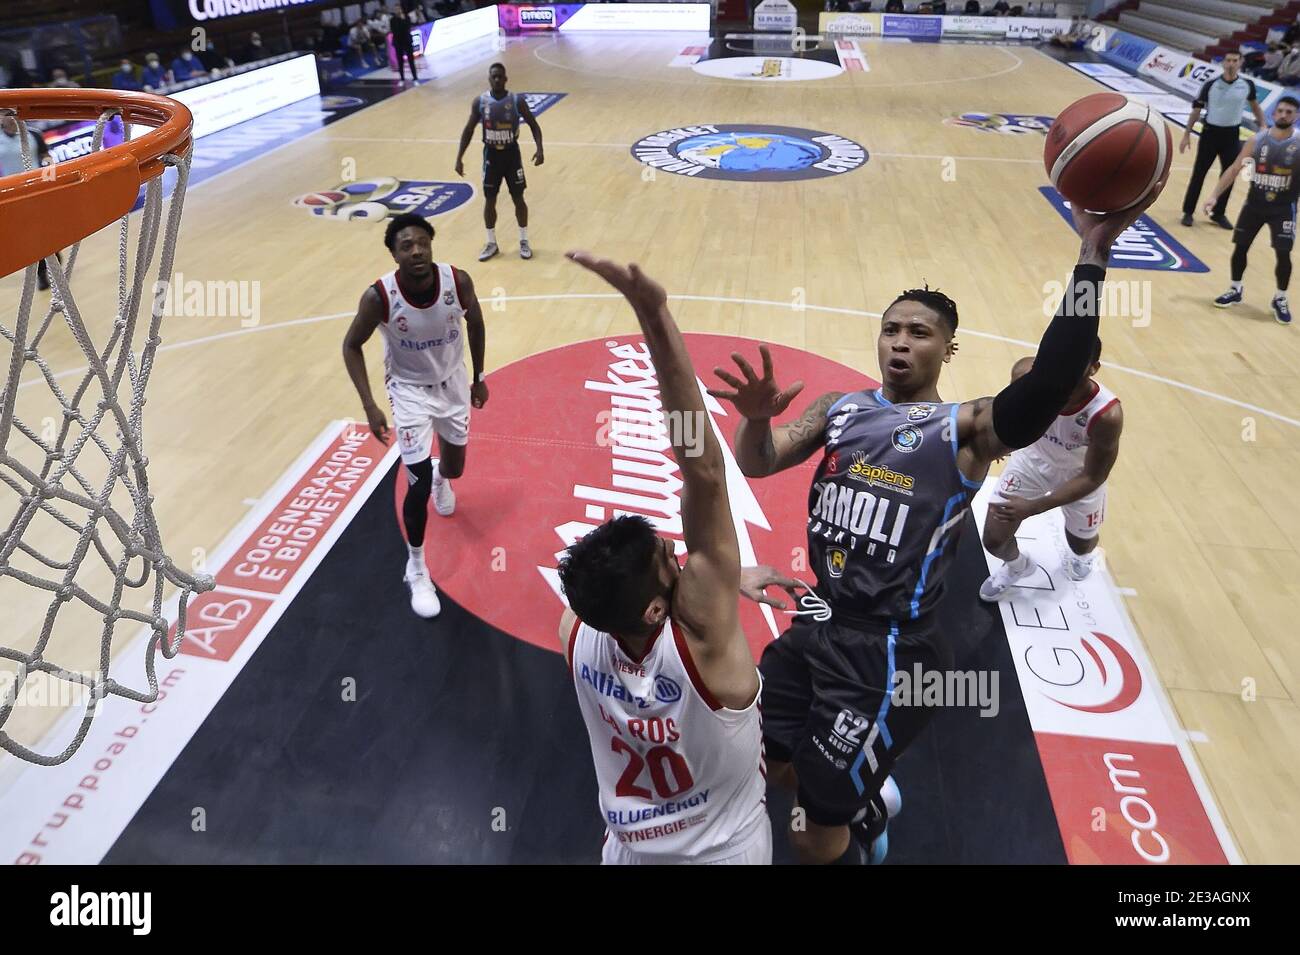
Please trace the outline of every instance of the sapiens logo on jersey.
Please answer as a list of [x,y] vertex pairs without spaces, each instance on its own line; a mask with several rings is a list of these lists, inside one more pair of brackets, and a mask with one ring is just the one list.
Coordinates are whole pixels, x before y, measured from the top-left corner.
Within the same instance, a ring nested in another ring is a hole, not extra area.
[[341,184],[330,190],[305,194],[293,200],[295,206],[307,209],[314,215],[338,221],[379,221],[403,213],[413,213],[427,218],[448,213],[468,202],[473,196],[473,187],[467,183],[456,182],[398,180],[394,178],[378,178]]
[[1042,115],[972,112],[968,112],[955,117],[946,118],[943,124],[1006,134],[1020,135],[1028,133],[1046,134],[1054,121],[1054,117]]
[[[551,651],[560,652],[556,629],[565,605],[555,567],[564,548],[619,513],[645,516],[683,555],[682,478],[667,437],[650,425],[662,414],[657,376],[639,335],[576,343],[529,356],[490,373],[493,402],[473,412],[470,429],[471,463],[456,484],[457,509],[438,545],[425,550],[432,579],[448,598],[500,631]],[[809,471],[795,468],[752,483],[740,473],[730,448],[740,419],[732,406],[705,396],[709,422],[719,436],[729,477],[728,494],[741,551],[757,563],[788,567],[793,548],[805,546]],[[867,389],[876,385],[857,371],[806,351],[770,344],[776,372],[782,381],[804,380],[810,393]],[[790,618],[746,600],[740,604],[741,624],[755,655],[788,625]],[[697,370],[728,366],[738,343],[733,336],[685,334],[686,345]],[[528,456],[528,481],[521,482],[519,469],[503,465],[518,458],[522,448]],[[396,481],[394,520],[398,527],[407,482]]]
[[[1053,690],[1041,689],[1044,695],[1061,705],[1080,712],[1101,714],[1118,712],[1132,705],[1142,693],[1143,681],[1139,667],[1129,651],[1113,637],[1098,631],[1078,635],[1078,646],[1059,646],[1032,648],[1026,653],[1025,661],[1034,674],[1051,686]],[[1044,675],[1040,676],[1035,667],[1040,655],[1044,655]],[[1069,675],[1070,683],[1062,684],[1062,675]]]
[[849,467],[847,475],[850,479],[861,481],[870,485],[888,488],[911,495],[916,481],[912,475],[897,472],[890,468],[878,465],[874,465],[867,461],[865,453],[861,451],[853,451],[853,464]]
[[923,439],[923,432],[918,428],[912,425],[902,425],[895,428],[892,438],[893,447],[900,452],[909,453],[920,447]]
[[654,679],[654,691],[656,699],[662,703],[672,703],[681,699],[682,691],[679,685],[669,677],[662,675],[657,675]]
[[868,161],[868,152],[860,144],[834,134],[781,126],[716,124],[682,127],[651,134],[634,143],[631,152],[637,160],[657,170],[693,177],[752,182],[791,181],[839,175],[859,168]]
[[[1123,232],[1112,247],[1109,263],[1111,268],[1122,268],[1179,272],[1202,273],[1210,271],[1208,267],[1147,215],[1143,214],[1131,227]],[[1073,220],[1069,204],[1052,186],[1043,186],[1038,190],[1056,209],[1064,221],[1073,229]]]

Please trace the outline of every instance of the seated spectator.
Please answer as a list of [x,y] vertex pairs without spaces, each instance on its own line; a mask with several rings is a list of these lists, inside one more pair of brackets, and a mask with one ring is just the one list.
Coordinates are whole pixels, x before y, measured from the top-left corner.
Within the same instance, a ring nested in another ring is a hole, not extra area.
[[1010,8],[1009,16],[1014,17],[1020,17],[1024,15],[1024,8],[1020,5],[1015,5]]
[[134,66],[129,59],[124,58],[121,62],[119,70],[114,75],[112,79],[112,87],[119,90],[134,91],[142,91],[142,85],[136,74]]
[[214,41],[209,36],[204,51],[204,62],[208,64],[210,74],[214,79],[219,77],[221,69],[230,70],[237,66],[233,59],[219,52]]
[[1300,44],[1293,46],[1280,63],[1278,69],[1278,81],[1286,85],[1293,85],[1300,81]]
[[992,14],[998,16],[1004,16],[1008,15],[1010,11],[1010,7],[1007,0],[997,0],[992,7]]
[[933,13],[936,15],[947,15],[947,0],[934,0],[931,5]]
[[980,0],[966,0],[964,11],[964,15],[977,15],[981,13],[981,9]]
[[1282,44],[1271,44],[1267,52],[1263,55],[1262,60],[1256,68],[1256,73],[1260,78],[1268,80],[1276,79],[1284,56]]
[[51,77],[48,86],[58,88],[81,88],[79,84],[69,78],[66,70],[59,68],[55,68],[51,70]]
[[903,13],[904,11],[902,0],[887,0],[884,13]]
[[246,64],[263,59],[271,55],[263,44],[260,34],[254,30],[250,35],[248,43],[240,53],[238,59],[239,64]]
[[171,63],[171,71],[174,81],[180,83],[206,75],[207,71],[201,60],[190,50],[187,48],[182,50],[177,58]]
[[356,54],[359,65],[373,65],[378,59],[378,53],[375,45],[371,38],[364,19],[358,17],[348,34],[348,43],[349,51]]
[[1296,21],[1291,24],[1287,29],[1284,34],[1281,41],[1283,44],[1288,46],[1300,40],[1300,15],[1297,15]]
[[141,75],[141,80],[144,90],[149,91],[157,90],[169,84],[170,79],[168,70],[162,67],[158,53],[151,52],[146,54],[146,63]]

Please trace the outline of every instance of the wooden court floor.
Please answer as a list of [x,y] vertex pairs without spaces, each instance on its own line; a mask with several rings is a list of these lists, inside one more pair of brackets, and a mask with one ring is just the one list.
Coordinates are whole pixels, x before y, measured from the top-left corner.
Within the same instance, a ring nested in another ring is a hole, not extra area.
[[[176,269],[188,280],[260,282],[260,323],[245,329],[238,318],[171,317],[150,390],[146,433],[158,515],[172,555],[214,547],[329,419],[361,416],[339,354],[344,329],[366,284],[391,267],[378,225],[317,220],[290,202],[305,192],[332,188],[347,175],[454,181],[455,143],[492,59],[507,63],[511,89],[569,94],[541,117],[548,161],[528,169],[533,261],[519,261],[509,202],[501,202],[502,256],[481,266],[474,260],[483,240],[479,198],[436,221],[435,255],[469,270],[486,301],[488,371],[554,346],[636,328],[620,303],[571,297],[604,290],[560,255],[581,246],[640,263],[669,288],[682,327],[801,347],[876,375],[876,317],[899,290],[926,282],[952,295],[961,307],[960,354],[945,370],[943,397],[959,400],[996,392],[1045,326],[1045,286],[1067,276],[1077,253],[1074,235],[1036,190],[1045,183],[1039,135],[1010,136],[945,125],[943,119],[971,110],[1051,115],[1100,86],[1030,47],[864,43],[871,70],[822,81],[766,84],[709,78],[666,65],[684,44],[681,36],[520,40],[464,69],[378,104],[197,187],[188,196]],[[1300,465],[1300,332],[1274,324],[1266,311],[1273,285],[1271,252],[1257,242],[1246,281],[1247,305],[1225,314],[1209,303],[1227,284],[1228,234],[1202,222],[1189,231],[1176,225],[1192,154],[1176,157],[1173,180],[1151,215],[1212,269],[1206,274],[1113,270],[1110,278],[1138,281],[1151,303],[1149,322],[1104,319],[1103,380],[1125,401],[1126,428],[1102,538],[1106,559],[1184,727],[1197,735],[1196,754],[1246,861],[1275,863],[1300,860],[1300,633],[1300,516],[1290,496]],[[649,180],[628,149],[640,136],[684,124],[759,122],[839,133],[867,146],[866,167],[838,177],[790,183],[723,183],[660,173]],[[93,329],[104,335],[111,321],[116,257],[110,229],[84,244],[74,288]],[[42,349],[55,371],[83,365],[69,334],[60,328]],[[39,385],[23,389],[18,411],[31,419],[49,413]],[[67,666],[94,663],[94,645],[61,643]],[[0,279],[0,305],[12,315],[19,282]],[[493,402],[520,402],[521,414],[539,413],[524,396],[493,392]],[[382,385],[378,344],[367,350],[372,384]],[[23,624],[39,611],[6,592]],[[477,143],[466,156],[471,182],[478,166]],[[9,728],[20,736],[40,729],[14,719]]]

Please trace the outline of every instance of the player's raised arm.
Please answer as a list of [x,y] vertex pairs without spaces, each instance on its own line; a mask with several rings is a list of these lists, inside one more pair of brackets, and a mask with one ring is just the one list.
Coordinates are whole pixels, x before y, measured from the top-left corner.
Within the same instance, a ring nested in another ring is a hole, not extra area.
[[734,453],[741,472],[748,477],[765,477],[801,463],[821,448],[828,408],[844,393],[834,392],[823,394],[799,418],[773,429],[770,421],[785,411],[805,385],[799,380],[783,390],[776,383],[770,353],[766,345],[759,345],[762,375],[758,376],[748,361],[737,352],[731,356],[740,373],[741,378],[717,367],[714,372],[730,389],[709,389],[709,394],[732,403],[743,417],[736,434]]
[[1069,399],[1092,360],[1099,327],[1098,306],[1112,243],[1156,200],[1165,183],[1160,180],[1142,202],[1127,210],[1106,214],[1089,213],[1073,206],[1074,224],[1083,242],[1069,288],[1041,340],[1032,368],[992,398],[982,398],[962,404],[958,416],[958,438],[966,461],[962,472],[972,477],[1011,450],[1028,446],[1043,435]]
[[585,252],[571,252],[568,257],[601,276],[626,296],[637,316],[657,375],[669,436],[683,478],[682,507],[683,529],[689,557],[679,583],[674,609],[688,614],[691,631],[706,642],[728,643],[738,632],[737,596],[740,580],[739,550],[727,492],[725,461],[701,395],[698,381],[681,335],[667,306],[665,290],[633,265],[625,267]]
[[388,426],[385,416],[375,401],[369,383],[362,347],[378,327],[385,313],[385,307],[376,288],[372,284],[362,295],[357,312],[345,336],[342,348],[344,363],[350,378],[360,398],[367,421],[373,434],[384,444],[388,444]]

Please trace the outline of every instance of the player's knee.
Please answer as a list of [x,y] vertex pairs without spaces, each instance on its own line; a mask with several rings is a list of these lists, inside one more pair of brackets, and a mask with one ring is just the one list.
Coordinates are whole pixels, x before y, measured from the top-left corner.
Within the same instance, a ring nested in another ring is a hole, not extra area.
[[427,501],[432,489],[432,463],[428,458],[413,464],[409,463],[405,465],[408,475],[408,482],[407,499],[416,502]]
[[790,843],[802,864],[824,865],[832,863],[843,856],[850,840],[848,826],[827,827],[808,822],[803,826],[790,828]]
[[462,451],[453,458],[449,456],[444,456],[440,462],[439,469],[441,475],[447,479],[456,479],[462,476],[464,472],[465,462],[465,456]]

